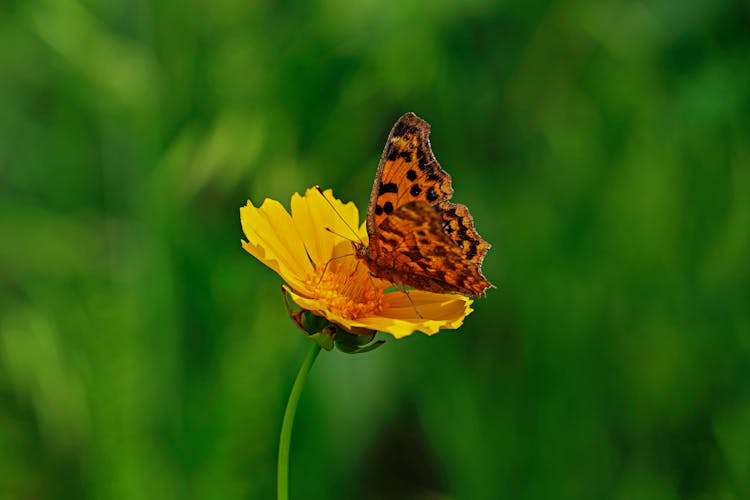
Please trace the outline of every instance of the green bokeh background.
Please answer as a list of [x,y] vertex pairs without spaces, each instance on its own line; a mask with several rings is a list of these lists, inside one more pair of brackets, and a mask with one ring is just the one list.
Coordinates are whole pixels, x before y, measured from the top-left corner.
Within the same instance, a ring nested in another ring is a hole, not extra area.
[[469,204],[481,234],[494,245],[485,259],[484,272],[496,285],[460,330],[408,337],[361,356],[322,352],[302,397],[292,444],[292,498],[488,498],[750,498],[750,13],[745,2],[433,1],[190,2],[31,0],[0,3],[0,498],[224,499],[274,497],[277,436],[286,398],[309,343],[284,315],[279,292],[281,278],[241,250],[238,208],[248,200],[288,199],[316,183],[364,209],[386,134],[399,115],[412,110],[432,124],[433,150],[453,179],[457,201]]

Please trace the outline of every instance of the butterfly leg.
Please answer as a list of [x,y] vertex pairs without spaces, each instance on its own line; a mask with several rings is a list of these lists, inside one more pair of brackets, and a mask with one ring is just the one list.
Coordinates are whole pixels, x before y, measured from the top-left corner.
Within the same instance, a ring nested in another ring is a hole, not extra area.
[[374,290],[377,290],[378,288],[375,282],[375,280],[376,276],[371,272],[368,272],[368,277],[370,281],[371,285]]
[[360,260],[358,259],[356,263],[355,267],[351,274],[350,273],[349,278],[352,278],[355,274],[357,271],[360,264]]
[[[327,268],[332,261],[343,258],[347,257],[351,257],[355,255],[356,254],[350,253],[352,254],[346,254],[330,258],[326,262],[322,272],[321,272],[318,283],[319,285],[322,280],[327,270]],[[358,260],[357,265],[360,264]]]
[[400,289],[407,297],[414,310],[419,317],[421,319],[425,319],[424,318],[421,314],[417,308],[408,291],[403,284],[398,284],[392,283],[395,287]]

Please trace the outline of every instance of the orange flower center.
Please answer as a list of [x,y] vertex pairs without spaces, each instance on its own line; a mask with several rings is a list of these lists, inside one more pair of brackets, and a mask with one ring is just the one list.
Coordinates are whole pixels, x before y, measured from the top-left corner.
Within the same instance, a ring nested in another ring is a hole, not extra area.
[[344,318],[353,319],[377,315],[380,311],[382,305],[383,289],[378,287],[364,265],[359,263],[356,258],[352,257],[329,262],[326,269],[320,269],[306,280],[309,290],[314,290],[314,299],[318,300],[329,311]]

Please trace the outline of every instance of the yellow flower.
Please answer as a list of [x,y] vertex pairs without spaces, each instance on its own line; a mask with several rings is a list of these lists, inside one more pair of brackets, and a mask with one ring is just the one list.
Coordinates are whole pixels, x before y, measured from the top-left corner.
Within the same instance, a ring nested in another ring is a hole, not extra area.
[[333,197],[331,189],[321,194],[316,188],[309,188],[303,197],[296,193],[291,198],[291,216],[278,201],[266,199],[258,209],[250,202],[240,209],[242,227],[247,240],[241,242],[244,249],[279,274],[286,283],[285,288],[299,306],[340,326],[347,331],[356,333],[361,328],[385,332],[399,339],[418,330],[431,335],[444,328],[458,328],[471,310],[472,300],[459,295],[410,290],[408,296],[402,291],[393,289],[392,283],[371,276],[366,265],[360,263],[354,255],[351,242],[339,235],[354,236],[351,228],[356,228],[360,239],[367,243],[367,232],[364,224],[360,225],[358,211],[352,202],[346,204]]

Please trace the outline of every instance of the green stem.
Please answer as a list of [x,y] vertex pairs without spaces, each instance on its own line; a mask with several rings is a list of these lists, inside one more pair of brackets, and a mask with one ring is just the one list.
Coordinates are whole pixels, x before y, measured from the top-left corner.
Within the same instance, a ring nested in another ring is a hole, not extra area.
[[277,474],[277,496],[278,500],[288,500],[289,493],[289,460],[291,437],[294,418],[301,393],[310,370],[321,348],[317,343],[311,342],[312,345],[298,373],[288,400],[282,423],[279,446]]

